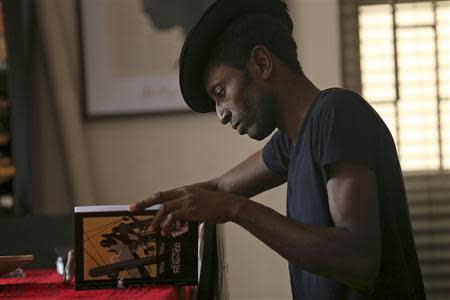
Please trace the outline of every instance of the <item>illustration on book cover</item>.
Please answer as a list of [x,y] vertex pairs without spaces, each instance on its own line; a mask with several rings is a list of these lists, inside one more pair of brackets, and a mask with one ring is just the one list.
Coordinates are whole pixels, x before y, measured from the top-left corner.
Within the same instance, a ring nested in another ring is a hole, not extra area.
[[157,231],[149,232],[148,228],[153,219],[154,215],[133,216],[127,216],[83,217],[83,258],[84,280],[121,279],[151,279],[182,276],[183,272],[182,258],[183,254],[183,237],[189,230],[189,224],[184,222],[177,222],[168,236],[163,238]]

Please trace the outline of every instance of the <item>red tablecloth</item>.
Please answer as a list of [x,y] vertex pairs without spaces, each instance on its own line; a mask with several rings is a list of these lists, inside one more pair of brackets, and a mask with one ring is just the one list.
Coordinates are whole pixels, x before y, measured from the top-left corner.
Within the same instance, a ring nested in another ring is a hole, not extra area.
[[60,276],[53,270],[25,270],[26,278],[0,278],[0,299],[44,299],[48,300],[91,299],[99,300],[112,299],[132,299],[134,300],[139,299],[166,300],[193,299],[188,295],[192,291],[192,287],[185,287],[165,286],[138,288],[112,289],[88,290],[74,291],[73,284],[69,285],[63,284]]

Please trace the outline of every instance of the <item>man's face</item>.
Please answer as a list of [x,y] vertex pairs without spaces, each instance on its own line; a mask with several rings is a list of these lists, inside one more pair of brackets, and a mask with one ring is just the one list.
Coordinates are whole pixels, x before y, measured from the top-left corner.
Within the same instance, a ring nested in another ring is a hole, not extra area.
[[223,124],[230,123],[232,127],[241,134],[248,134],[252,139],[261,140],[268,136],[276,127],[277,112],[276,97],[252,79],[247,73],[226,65],[220,65],[218,66],[211,66],[206,69],[205,76],[205,87],[210,98],[214,100],[218,117]]

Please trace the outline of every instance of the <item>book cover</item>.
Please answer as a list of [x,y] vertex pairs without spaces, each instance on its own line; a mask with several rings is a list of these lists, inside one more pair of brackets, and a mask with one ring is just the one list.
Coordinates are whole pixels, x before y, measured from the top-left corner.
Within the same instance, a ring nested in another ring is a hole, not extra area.
[[147,231],[159,207],[153,207],[137,213],[129,213],[127,205],[113,205],[111,206],[81,206],[75,207],[74,215],[75,275],[75,289],[90,289],[165,284],[192,285],[198,284],[198,223],[192,222],[176,222],[168,236],[161,236],[159,230],[152,232]]

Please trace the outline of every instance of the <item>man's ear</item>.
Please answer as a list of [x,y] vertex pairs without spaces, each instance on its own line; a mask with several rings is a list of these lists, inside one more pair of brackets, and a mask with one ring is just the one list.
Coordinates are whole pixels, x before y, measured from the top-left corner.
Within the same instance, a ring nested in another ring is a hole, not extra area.
[[269,78],[272,72],[272,68],[273,66],[272,61],[272,57],[271,53],[267,50],[267,48],[261,45],[256,45],[252,50],[250,57],[250,61],[249,61],[252,66],[259,75],[264,80]]

